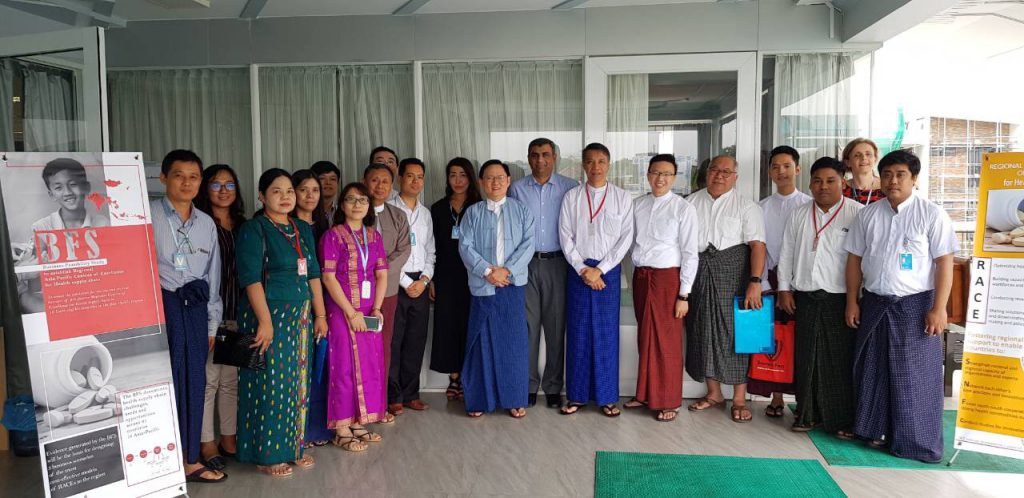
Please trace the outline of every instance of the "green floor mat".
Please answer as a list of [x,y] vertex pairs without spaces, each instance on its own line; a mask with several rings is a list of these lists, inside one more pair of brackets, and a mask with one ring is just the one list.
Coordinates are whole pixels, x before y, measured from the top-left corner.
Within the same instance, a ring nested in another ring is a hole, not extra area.
[[648,496],[705,497],[761,496],[778,497],[812,496],[817,497],[842,497],[846,496],[820,463],[814,460],[772,459],[716,456],[610,452],[597,452],[595,469],[595,497]]
[[946,465],[955,452],[953,447],[956,415],[956,410],[946,410],[943,416],[944,458],[940,464],[929,464],[909,459],[895,457],[886,451],[872,448],[862,441],[847,441],[839,439],[821,430],[815,430],[807,433],[821,454],[830,465],[841,466],[924,470],[964,471],[1024,474],[1024,460],[1010,458],[975,452],[962,451],[951,467]]

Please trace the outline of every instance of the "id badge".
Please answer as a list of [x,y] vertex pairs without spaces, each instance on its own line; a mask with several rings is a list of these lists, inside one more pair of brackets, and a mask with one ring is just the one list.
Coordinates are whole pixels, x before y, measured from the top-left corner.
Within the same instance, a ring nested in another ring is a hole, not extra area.
[[410,235],[410,242],[412,247],[415,247],[416,245],[416,234],[415,232],[411,232]]
[[451,239],[456,240],[460,239],[460,226],[452,226]]
[[297,272],[299,276],[307,276],[308,272],[307,258],[298,258],[297,261]]
[[362,299],[369,299],[371,292],[371,286],[369,280],[364,280],[361,285],[361,290],[360,294]]
[[596,228],[594,223],[590,222],[588,225],[588,235],[593,236],[597,235],[596,234]]
[[904,252],[899,254],[899,258],[900,270],[904,271],[908,271],[913,270],[913,257],[911,253]]
[[174,270],[179,271],[186,271],[188,268],[187,256],[183,253],[176,253],[173,257]]

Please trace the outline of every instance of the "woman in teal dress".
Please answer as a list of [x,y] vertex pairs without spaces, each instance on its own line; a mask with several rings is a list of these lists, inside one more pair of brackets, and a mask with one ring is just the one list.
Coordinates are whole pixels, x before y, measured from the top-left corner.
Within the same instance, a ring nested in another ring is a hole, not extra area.
[[260,472],[277,477],[292,475],[292,464],[306,469],[314,464],[313,457],[302,454],[307,411],[311,356],[315,341],[321,340],[328,333],[314,235],[310,226],[287,216],[295,207],[296,195],[288,172],[275,168],[263,173],[259,181],[259,199],[265,208],[240,228],[236,251],[239,284],[245,291],[239,306],[239,329],[256,335],[255,345],[265,353],[267,368],[261,371],[241,369],[239,374],[238,443],[238,461],[255,463]]

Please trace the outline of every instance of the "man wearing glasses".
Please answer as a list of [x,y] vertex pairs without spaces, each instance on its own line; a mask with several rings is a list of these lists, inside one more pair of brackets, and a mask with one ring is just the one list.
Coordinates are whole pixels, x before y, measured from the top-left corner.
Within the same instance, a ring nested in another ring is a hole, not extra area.
[[166,197],[151,203],[152,222],[164,308],[185,471],[189,482],[221,482],[227,477],[224,473],[209,468],[199,463],[206,380],[206,365],[210,337],[215,336],[222,317],[222,303],[219,295],[221,266],[216,226],[211,217],[194,207],[193,202],[198,193],[202,177],[202,160],[189,150],[173,150],[162,161],[160,180],[166,187]]
[[652,192],[634,200],[634,214],[636,237],[631,254],[635,268],[633,279],[633,302],[638,325],[638,343],[639,359],[636,396],[625,404],[626,408],[647,408],[655,412],[657,421],[674,421],[682,401],[683,343],[683,318],[689,311],[688,299],[698,267],[697,241],[698,223],[696,211],[691,204],[671,191],[678,170],[675,158],[672,154],[659,154],[650,159],[647,176]]
[[686,315],[686,372],[697,381],[707,382],[708,395],[687,407],[691,412],[726,406],[721,384],[733,385],[733,403],[731,417],[734,422],[747,423],[753,418],[745,401],[749,355],[735,353],[735,330],[732,306],[734,296],[743,296],[743,306],[759,310],[761,306],[761,282],[766,256],[764,225],[761,209],[756,203],[735,191],[737,176],[737,164],[733,156],[721,155],[712,159],[708,171],[706,188],[695,193],[688,199],[696,209],[699,222],[698,240],[699,262],[692,293],[692,312]]

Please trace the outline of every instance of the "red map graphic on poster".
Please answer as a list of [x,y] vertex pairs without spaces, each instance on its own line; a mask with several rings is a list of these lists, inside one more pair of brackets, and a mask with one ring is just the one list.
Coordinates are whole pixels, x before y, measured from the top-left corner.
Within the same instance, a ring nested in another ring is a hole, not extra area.
[[[148,255],[142,253],[146,247],[152,248],[151,224],[88,229],[88,239],[92,244],[84,244],[76,251],[69,251],[68,246],[74,238],[69,238],[64,230],[63,236],[46,239],[55,246],[41,251],[53,257],[45,263],[69,264],[73,267],[41,271],[40,276],[50,341],[144,327],[163,322],[161,301],[158,291],[159,287],[155,253]],[[152,262],[152,268],[139,268],[139,263]],[[37,232],[37,244],[42,244],[40,236]],[[94,264],[103,260],[106,264]]]

